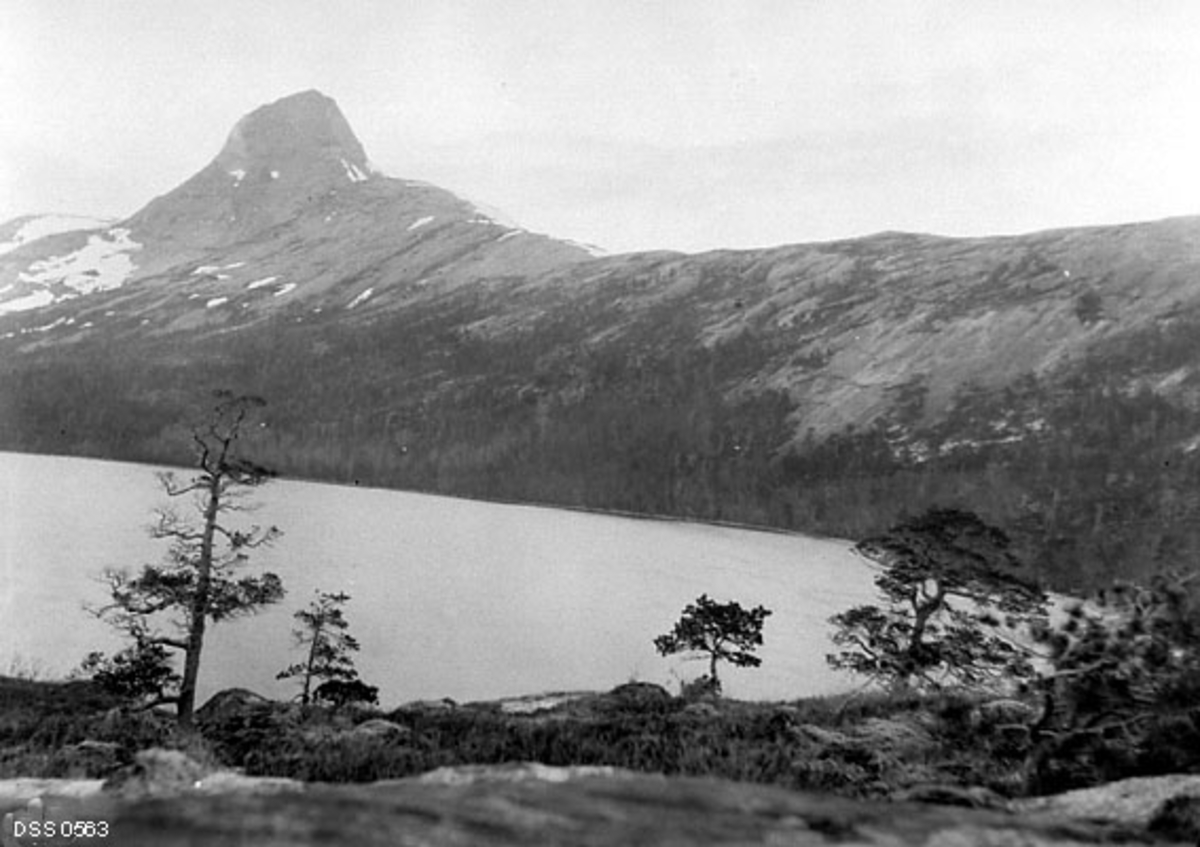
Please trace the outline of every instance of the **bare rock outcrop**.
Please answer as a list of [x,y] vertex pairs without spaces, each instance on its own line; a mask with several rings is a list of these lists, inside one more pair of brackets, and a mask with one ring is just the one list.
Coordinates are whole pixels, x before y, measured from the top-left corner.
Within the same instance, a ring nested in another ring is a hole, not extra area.
[[[1125,780],[1100,787],[1011,803],[954,786],[925,785],[894,794],[891,802],[869,802],[726,780],[652,775],[609,767],[555,767],[533,762],[445,767],[415,777],[360,785],[305,784],[293,780],[254,778],[209,767],[177,750],[147,749],[107,781],[0,783],[0,812],[7,812],[0,845],[14,844],[14,827],[38,820],[106,821],[114,842],[131,847],[214,847],[227,844],[356,847],[412,843],[436,847],[456,845],[675,845],[679,844],[900,845],[1018,845],[1040,847],[1110,843],[1138,844],[1195,843],[1200,833],[1200,776],[1173,776]],[[912,740],[895,726],[878,725],[873,740]],[[379,741],[385,744],[391,727],[378,720]]]
[[454,845],[573,845],[606,846],[707,844],[870,845],[1021,845],[1054,847],[1102,843],[1116,838],[1132,844],[1152,842],[1119,825],[1049,819],[993,811],[903,803],[870,803],[721,780],[667,777],[630,773],[559,775],[554,768],[502,768],[494,779],[483,768],[462,774],[394,781],[358,787],[313,786],[301,796],[285,794],[195,796],[169,801],[149,801],[121,810],[115,824],[130,847],[215,847],[226,844],[351,845],[365,847],[411,843],[438,847]]
[[302,790],[304,784],[292,779],[280,778],[247,777],[237,772],[206,766],[181,751],[153,748],[138,753],[133,764],[119,770],[103,783],[102,790],[108,796],[129,800],[152,798],[175,797],[197,793],[214,794],[237,792],[249,793]]
[[[114,838],[127,847],[219,847],[227,844],[354,847],[419,844],[429,847],[536,845],[744,845],[748,844],[906,846],[989,845],[1052,847],[1120,842],[1126,844],[1166,843],[1145,828],[1121,821],[1076,820],[1053,812],[1011,812],[918,803],[873,803],[714,779],[669,777],[598,768],[556,768],[528,763],[503,766],[442,769],[421,777],[356,786],[310,785],[275,791],[188,791],[170,796],[142,796],[137,799],[104,796],[77,802],[76,815],[104,813]],[[1181,814],[1170,829],[1158,828],[1158,835],[1173,838],[1188,827],[1188,814]]]
[[1171,775],[1129,778],[1094,787],[1074,790],[1055,795],[1019,801],[1013,806],[1021,812],[1055,816],[1065,819],[1086,819],[1101,822],[1119,822],[1141,826],[1148,826],[1171,800],[1183,797],[1200,798],[1200,775],[1175,774]]

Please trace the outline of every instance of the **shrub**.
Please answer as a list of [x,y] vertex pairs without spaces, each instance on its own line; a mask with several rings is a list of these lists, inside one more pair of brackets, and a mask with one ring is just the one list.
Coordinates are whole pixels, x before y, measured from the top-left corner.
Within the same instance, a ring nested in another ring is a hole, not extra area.
[[1091,606],[1077,605],[1059,626],[1041,631],[1039,638],[1049,651],[1051,667],[1033,687],[1042,700],[1042,716],[1034,728],[1034,743],[1029,756],[1030,782],[1037,792],[1058,791],[1132,775],[1192,769],[1200,763],[1197,699],[1200,689],[1200,618],[1190,576],[1163,574],[1147,588],[1121,583],[1100,594]]

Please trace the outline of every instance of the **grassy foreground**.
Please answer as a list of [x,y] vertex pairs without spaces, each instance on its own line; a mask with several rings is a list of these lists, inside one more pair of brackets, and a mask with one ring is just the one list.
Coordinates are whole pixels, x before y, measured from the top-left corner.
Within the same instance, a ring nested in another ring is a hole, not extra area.
[[1118,737],[1109,743],[1066,746],[1042,756],[1030,736],[1036,709],[1018,700],[991,700],[960,694],[894,696],[876,693],[769,703],[675,697],[655,684],[627,683],[610,691],[481,703],[413,702],[393,709],[304,707],[267,700],[242,690],[221,693],[197,712],[197,732],[183,735],[168,712],[131,710],[87,681],[52,682],[0,677],[0,778],[106,778],[133,762],[136,752],[153,747],[180,749],[205,766],[314,782],[351,783],[408,777],[444,766],[532,762],[555,766],[603,765],[650,773],[713,777],[863,798],[906,797],[918,792],[972,804],[1060,791],[1126,777],[1200,771],[1200,712],[1162,722],[1133,745]]
[[358,782],[410,776],[443,766],[529,761],[552,765],[609,765],[643,772],[709,776],[859,797],[882,797],[929,784],[980,787],[1010,798],[1027,793],[1025,737],[1009,716],[996,716],[968,697],[890,697],[878,694],[777,703],[754,703],[726,700],[687,701],[650,684],[629,683],[602,694],[575,695],[552,707],[517,713],[502,703],[413,703],[393,709],[332,710],[246,698],[201,711],[197,735],[179,735],[169,714],[128,711],[86,682],[37,682],[0,677],[0,777],[104,778],[130,762],[137,751],[154,746],[182,749],[209,765],[242,769],[249,775],[285,776],[307,781]]

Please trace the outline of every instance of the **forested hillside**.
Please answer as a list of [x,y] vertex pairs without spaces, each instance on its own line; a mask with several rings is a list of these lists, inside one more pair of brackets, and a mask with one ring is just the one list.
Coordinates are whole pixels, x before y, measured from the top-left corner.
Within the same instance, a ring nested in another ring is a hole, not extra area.
[[1080,588],[1192,560],[1200,543],[1196,416],[1187,403],[1158,393],[1138,376],[1194,362],[1200,322],[1183,315],[1048,380],[1029,374],[997,392],[968,385],[955,393],[944,416],[928,420],[923,382],[917,378],[896,393],[893,409],[868,427],[848,427],[827,437],[796,437],[798,404],[783,390],[729,390],[754,378],[773,351],[749,330],[708,347],[671,341],[668,323],[606,350],[571,344],[581,328],[569,320],[528,333],[483,339],[462,330],[490,315],[487,299],[466,297],[406,314],[405,322],[362,322],[351,332],[333,319],[281,320],[266,329],[214,338],[181,354],[171,338],[86,355],[87,344],[39,350],[0,366],[0,443],[6,449],[176,463],[188,455],[187,425],[212,387],[231,386],[267,397],[269,425],[257,435],[260,456],[291,476],[464,495],[757,524],[851,538],[875,532],[932,504],[964,506],[1011,531],[1044,578],[1057,588]]

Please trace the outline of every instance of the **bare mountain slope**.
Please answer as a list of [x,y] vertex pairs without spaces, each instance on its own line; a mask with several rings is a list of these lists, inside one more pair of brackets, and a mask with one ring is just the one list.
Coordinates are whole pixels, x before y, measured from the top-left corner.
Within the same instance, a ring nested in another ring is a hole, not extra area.
[[[945,415],[957,391],[967,384],[998,390],[1027,374],[1054,376],[1122,339],[1165,328],[1200,306],[1200,217],[1141,224],[1056,231],[1016,237],[960,239],[890,233],[860,239],[753,251],[679,255],[631,255],[580,265],[524,287],[525,298],[487,323],[499,333],[552,321],[581,302],[593,304],[587,342],[598,346],[624,340],[665,349],[691,342],[712,348],[751,336],[766,352],[763,363],[732,388],[748,391],[781,390],[797,402],[796,423],[824,436],[849,424],[864,426],[888,414],[902,388],[919,381],[927,392],[921,416],[927,421]],[[1157,364],[1147,357],[1145,375],[1160,391],[1177,396],[1200,388],[1200,375],[1194,369],[1153,372]]]

